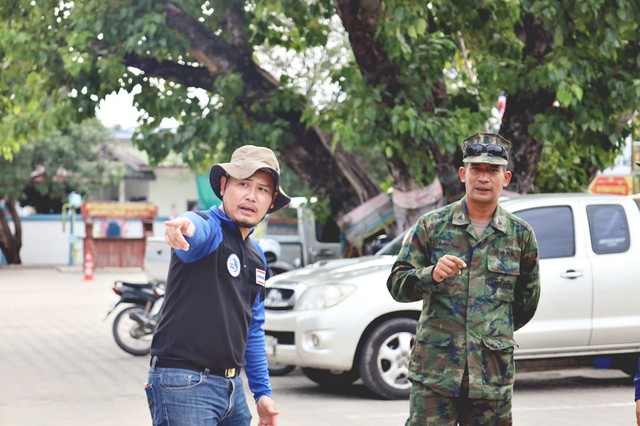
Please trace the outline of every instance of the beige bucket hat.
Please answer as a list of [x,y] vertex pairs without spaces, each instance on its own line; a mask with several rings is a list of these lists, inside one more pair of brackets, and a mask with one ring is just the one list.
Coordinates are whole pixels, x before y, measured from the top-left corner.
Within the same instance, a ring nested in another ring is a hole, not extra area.
[[220,178],[227,175],[237,179],[245,179],[251,176],[257,171],[262,169],[271,173],[274,177],[275,183],[278,193],[274,202],[274,207],[268,210],[269,214],[289,204],[291,199],[283,190],[280,186],[280,170],[278,161],[273,151],[269,148],[250,145],[244,145],[233,152],[230,162],[217,164],[212,166],[209,177],[211,186],[216,196],[222,200],[220,188]]

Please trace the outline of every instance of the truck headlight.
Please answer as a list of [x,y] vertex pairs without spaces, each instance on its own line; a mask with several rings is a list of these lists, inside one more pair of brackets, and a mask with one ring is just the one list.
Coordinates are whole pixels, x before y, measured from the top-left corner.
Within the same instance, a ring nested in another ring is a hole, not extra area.
[[355,291],[356,287],[355,285],[343,284],[332,284],[330,285],[320,285],[311,287],[305,291],[295,305],[294,310],[300,311],[305,310],[323,309],[331,307],[339,303]]

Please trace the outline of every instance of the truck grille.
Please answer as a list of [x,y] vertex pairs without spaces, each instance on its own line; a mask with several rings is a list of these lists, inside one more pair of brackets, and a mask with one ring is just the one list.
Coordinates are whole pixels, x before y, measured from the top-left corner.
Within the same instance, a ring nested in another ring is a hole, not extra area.
[[273,287],[266,289],[265,306],[265,310],[280,311],[285,311],[292,310],[295,304],[295,293],[293,289]]
[[265,330],[265,334],[269,336],[275,337],[277,340],[278,344],[293,345],[295,344],[294,332],[283,332],[271,331]]

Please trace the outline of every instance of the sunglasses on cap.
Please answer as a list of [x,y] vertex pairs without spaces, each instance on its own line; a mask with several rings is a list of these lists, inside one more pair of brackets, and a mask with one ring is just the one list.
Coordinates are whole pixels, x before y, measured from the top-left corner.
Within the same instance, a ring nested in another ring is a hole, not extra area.
[[463,158],[470,157],[480,156],[481,154],[486,152],[489,156],[502,158],[508,161],[508,155],[506,149],[502,145],[496,144],[481,144],[477,143],[475,144],[471,144],[465,147],[463,154]]

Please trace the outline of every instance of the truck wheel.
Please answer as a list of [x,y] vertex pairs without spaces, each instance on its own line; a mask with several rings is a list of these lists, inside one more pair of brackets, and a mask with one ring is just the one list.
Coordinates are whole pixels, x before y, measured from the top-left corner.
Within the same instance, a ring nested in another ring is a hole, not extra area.
[[359,376],[356,369],[339,373],[334,373],[330,370],[326,370],[313,368],[302,368],[302,371],[305,376],[322,387],[328,389],[340,389],[350,385],[357,380]]
[[614,367],[619,369],[625,373],[630,376],[635,376],[638,371],[638,358],[640,354],[636,353],[634,354],[628,354],[620,355],[614,358],[613,365]]
[[410,357],[415,340],[417,321],[409,318],[394,318],[383,323],[373,330],[366,340],[360,355],[360,375],[367,388],[382,399],[404,399],[409,397],[411,383],[408,378]]
[[273,362],[269,362],[268,365],[269,376],[284,376],[288,374],[293,371],[297,367],[294,365],[282,364]]

